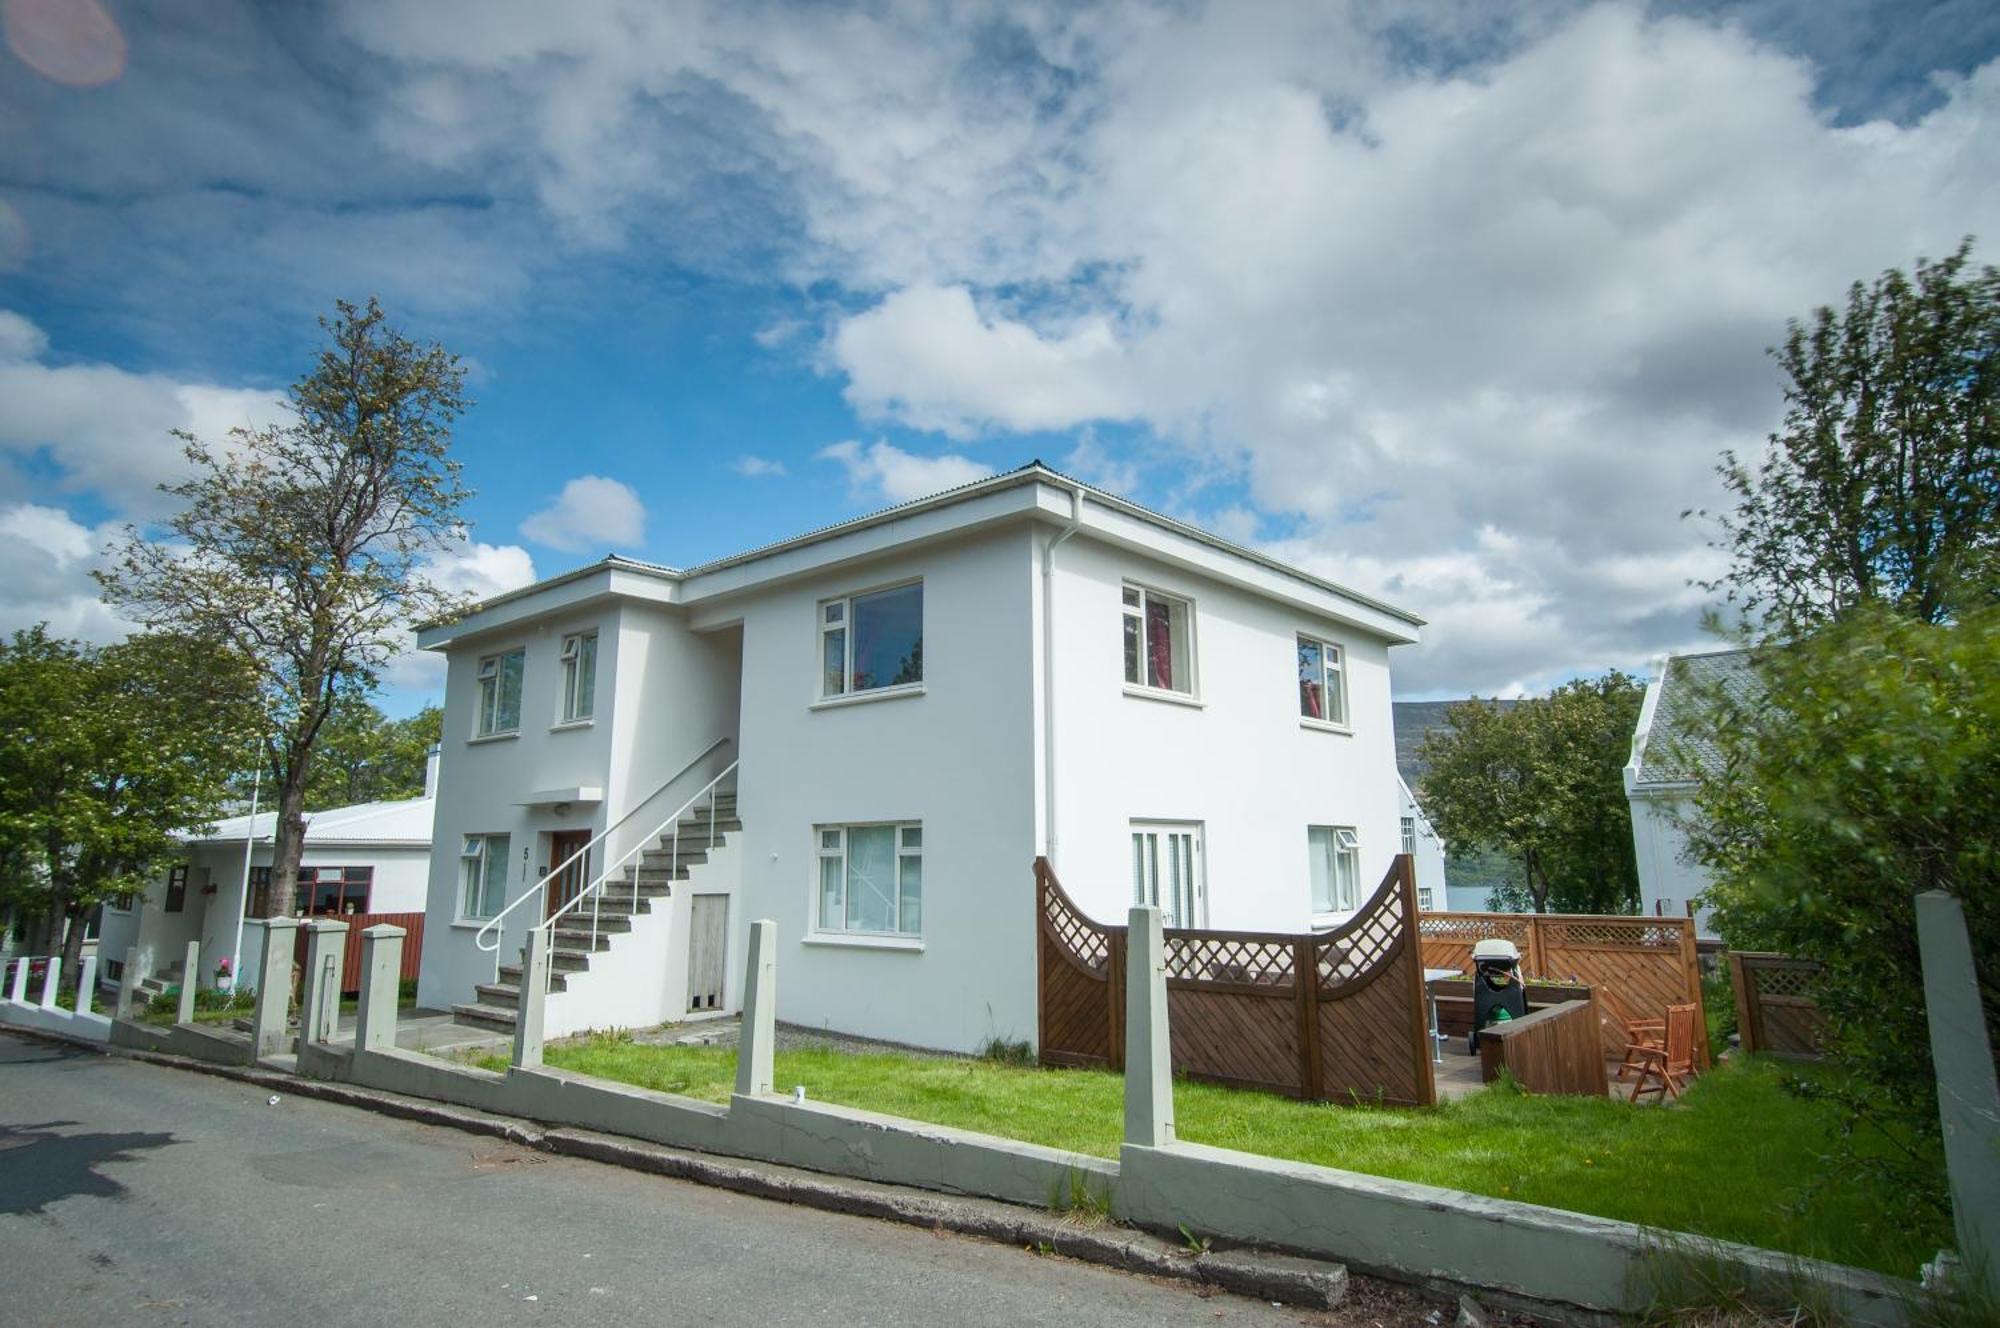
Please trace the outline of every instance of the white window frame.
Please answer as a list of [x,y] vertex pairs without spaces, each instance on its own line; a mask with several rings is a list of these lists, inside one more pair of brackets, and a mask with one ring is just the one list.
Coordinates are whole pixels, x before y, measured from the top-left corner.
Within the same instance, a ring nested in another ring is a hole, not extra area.
[[[1199,675],[1195,600],[1189,596],[1155,588],[1139,582],[1125,581],[1121,584],[1120,642],[1121,674],[1126,692],[1191,701],[1199,696]],[[1148,605],[1155,600],[1180,607],[1185,611],[1187,687],[1162,687],[1150,682],[1150,659],[1146,647],[1146,613]],[[1124,644],[1129,625],[1136,620],[1138,630],[1140,679],[1136,681],[1124,670]]]
[[506,660],[518,656],[521,661],[519,673],[521,691],[525,693],[525,646],[518,646],[478,658],[475,672],[476,690],[474,720],[474,738],[485,738],[518,734],[523,696],[516,696],[514,722],[510,727],[499,727],[498,722]]
[[[861,688],[853,686],[855,661],[854,602],[916,586],[919,593],[919,646],[923,641],[926,631],[923,597],[924,578],[918,577],[853,592],[819,601],[816,610],[817,622],[815,668],[818,679],[815,695],[823,702],[921,691],[924,687],[923,671],[920,662],[919,676],[912,681]],[[839,690],[828,690],[826,672],[828,637],[841,634],[841,677]]]
[[[462,922],[488,922],[506,906],[508,860],[511,855],[512,837],[508,832],[466,834],[463,838],[459,863],[458,920]],[[479,872],[478,899],[474,899],[471,872]],[[497,900],[490,897],[496,883],[491,879],[497,865],[499,873]],[[477,904],[491,904],[491,912],[480,912],[473,906]],[[495,840],[505,842],[499,854],[494,853]]]
[[[562,666],[561,707],[558,724],[584,723],[594,718],[595,678],[598,661],[599,629],[591,628],[566,635],[561,642],[559,657]],[[579,708],[578,696],[587,677],[591,697],[588,708]],[[586,643],[588,647],[588,673],[582,668]]]
[[[1205,824],[1198,821],[1133,820],[1128,824],[1133,855],[1132,872],[1132,903],[1161,907],[1164,926],[1199,929],[1207,926],[1209,914],[1205,874]],[[1159,843],[1172,841],[1185,837],[1189,848],[1188,874],[1185,883],[1178,886],[1171,880],[1171,856],[1165,864],[1164,876]],[[1163,880],[1177,894],[1163,903],[1160,897]]]
[[[811,934],[824,938],[861,938],[879,941],[921,942],[923,935],[923,827],[921,821],[881,821],[814,825],[813,834],[814,853],[811,886]],[[851,876],[848,849],[852,829],[891,828],[895,835],[897,929],[891,931],[871,930],[850,926]],[[841,887],[839,923],[827,924],[823,908],[822,883],[826,864],[838,862]],[[906,872],[913,861],[917,872],[913,903]],[[904,926],[906,909],[915,913],[915,927]]]
[[[1300,718],[1303,725],[1345,732],[1351,730],[1350,714],[1346,684],[1346,660],[1344,647],[1323,637],[1301,632],[1297,636],[1297,647],[1312,645],[1320,650],[1320,677],[1321,694],[1329,708],[1338,705],[1338,719],[1306,715],[1303,688],[1298,699]],[[1307,680],[1302,677],[1298,680],[1302,684]]]
[[1405,815],[1399,818],[1399,831],[1402,848],[1402,852],[1414,857],[1417,851],[1418,833],[1416,817],[1409,815]]
[[[1319,898],[1309,898],[1309,905],[1314,916],[1324,916],[1354,913],[1362,903],[1360,877],[1360,843],[1357,830],[1353,826],[1309,825],[1307,829],[1308,873],[1309,896],[1311,891],[1313,856],[1321,851],[1314,841],[1314,832],[1323,832],[1332,837],[1335,853],[1329,867],[1330,906],[1323,907]],[[1345,888],[1343,892],[1342,864],[1345,864]]]

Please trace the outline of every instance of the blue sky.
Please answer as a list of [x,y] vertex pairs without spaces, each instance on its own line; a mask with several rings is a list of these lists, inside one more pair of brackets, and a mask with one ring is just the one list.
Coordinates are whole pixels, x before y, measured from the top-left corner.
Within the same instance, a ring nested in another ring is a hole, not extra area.
[[[334,299],[379,295],[401,328],[465,356],[476,404],[456,436],[475,497],[470,541],[435,569],[461,589],[490,593],[613,551],[686,566],[1036,457],[1428,616],[1427,642],[1396,657],[1400,695],[1513,692],[1699,643],[1706,534],[1679,512],[1719,501],[1711,466],[1722,447],[1755,451],[1783,408],[1765,346],[1854,279],[2000,231],[2000,9],[1977,3],[1126,5],[350,3],[142,7],[105,0],[0,0],[0,630],[38,621],[102,640],[123,627],[94,597],[87,571],[119,524],[157,518],[179,426],[209,435],[269,418]],[[435,663],[409,658],[392,670],[392,705],[403,710],[436,688]]]

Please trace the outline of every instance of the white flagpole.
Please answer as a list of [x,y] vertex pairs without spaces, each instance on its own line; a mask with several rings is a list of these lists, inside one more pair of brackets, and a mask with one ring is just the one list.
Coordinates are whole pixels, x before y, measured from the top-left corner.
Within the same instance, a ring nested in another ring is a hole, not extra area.
[[261,786],[261,753],[253,769],[253,801],[246,828],[242,875],[242,891],[236,918],[235,939],[231,959],[231,993],[241,989],[241,946],[244,918],[251,900],[250,881],[255,825]]

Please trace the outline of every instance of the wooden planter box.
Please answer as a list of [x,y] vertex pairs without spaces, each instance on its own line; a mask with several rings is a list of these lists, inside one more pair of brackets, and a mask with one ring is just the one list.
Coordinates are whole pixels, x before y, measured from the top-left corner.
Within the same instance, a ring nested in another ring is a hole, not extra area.
[[[1473,1014],[1472,980],[1467,978],[1441,978],[1429,982],[1429,991],[1435,1001],[1440,1034],[1462,1040],[1471,1035]],[[1530,1013],[1571,1001],[1589,1001],[1593,995],[1591,987],[1544,982],[1529,981],[1524,984]]]

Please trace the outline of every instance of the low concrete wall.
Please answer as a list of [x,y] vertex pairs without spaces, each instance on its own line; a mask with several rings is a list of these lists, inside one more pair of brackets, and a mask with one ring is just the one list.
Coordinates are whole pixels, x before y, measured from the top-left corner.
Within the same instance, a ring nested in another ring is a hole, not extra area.
[[110,1045],[131,1049],[179,1055],[207,1063],[226,1065],[249,1065],[255,1062],[250,1036],[233,1030],[224,1031],[195,1024],[155,1025],[122,1019],[110,1021],[109,1039]]
[[1911,1285],[1866,1271],[1779,1255],[1753,1247],[1653,1232],[1632,1224],[1434,1187],[1191,1144],[1155,1148],[1125,1144],[1112,1211],[1124,1220],[1165,1232],[1179,1229],[1341,1260],[1361,1269],[1404,1279],[1435,1280],[1503,1290],[1527,1299],[1615,1312],[1643,1311],[1670,1282],[1676,1256],[1698,1256],[1704,1268],[1726,1270],[1743,1284],[1781,1292],[1809,1279],[1856,1324],[1888,1326],[1904,1322]]
[[0,1025],[82,1041],[101,1043],[109,1041],[112,1019],[93,1013],[80,1013],[59,1007],[51,1008],[38,1004],[18,1003],[10,999],[0,998]]

